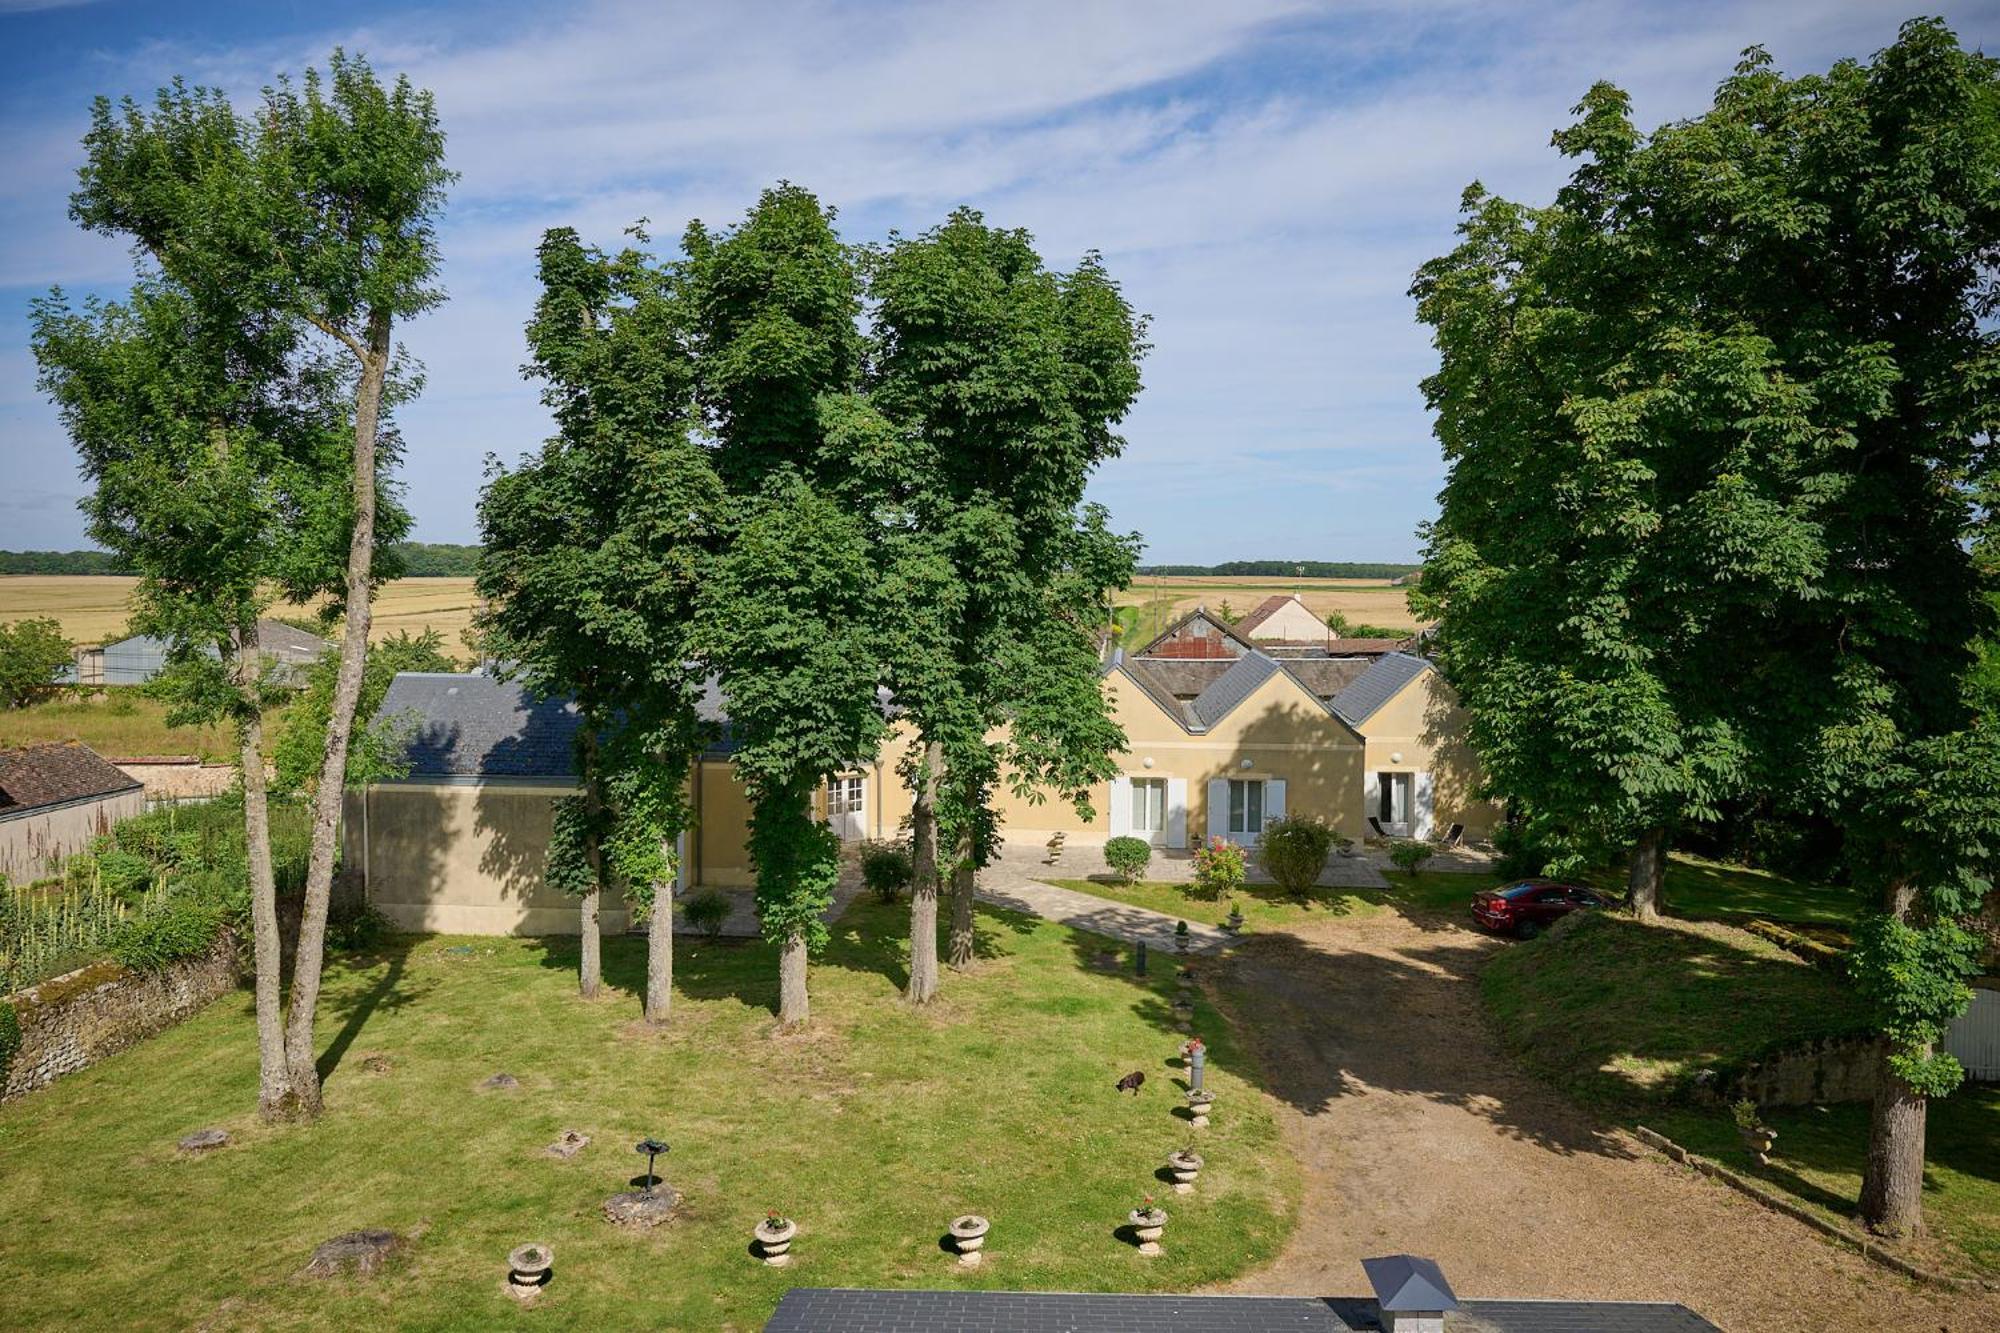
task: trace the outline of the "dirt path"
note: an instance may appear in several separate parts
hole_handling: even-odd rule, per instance
[[[1961,1333],[2000,1328],[2000,1297],[1959,1295],[1914,1286],[1585,1117],[1554,1092],[1520,1073],[1498,1047],[1482,1016],[1475,973],[1495,942],[1463,929],[1379,916],[1317,924],[1298,936],[1271,934],[1249,940],[1221,967],[1222,997],[1260,1057],[1266,1089],[1285,1107],[1285,1130],[1306,1175],[1301,1226],[1274,1266],[1233,1283],[1231,1290],[1325,1295],[1363,1292],[1360,1258],[1405,1250],[1437,1259],[1462,1296],[1679,1301],[1732,1333],[1901,1328]]]

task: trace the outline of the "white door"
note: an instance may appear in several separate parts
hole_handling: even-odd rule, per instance
[[[865,808],[866,804],[866,778],[856,773],[830,779],[827,786],[827,824],[844,843],[862,840],[866,834]]]
[[[1166,846],[1168,829],[1168,784],[1165,778],[1132,778],[1130,782],[1130,835],[1143,839],[1155,846]]]
[[[1267,789],[1265,781],[1258,779],[1228,779],[1227,784],[1226,835],[1229,841],[1252,846],[1259,840],[1267,814]]]
[[[1376,808],[1370,812],[1379,822],[1385,834],[1396,837],[1410,837],[1413,831],[1414,806],[1413,774],[1408,772],[1383,772],[1376,775],[1377,797]]]

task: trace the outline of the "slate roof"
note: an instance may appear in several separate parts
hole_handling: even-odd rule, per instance
[[[405,751],[410,777],[519,777],[570,778],[574,776],[574,743],[582,719],[575,705],[564,700],[537,698],[525,684],[479,673],[397,673],[384,697],[379,717],[415,714],[416,728]]]
[[[1261,652],[1254,651],[1238,660],[1193,700],[1189,708],[1204,726],[1213,726],[1273,675],[1281,670],[1277,662]]]
[[[1310,692],[1324,701],[1332,699],[1366,672],[1372,664],[1369,660],[1358,658],[1280,658],[1280,665]]]
[[[1457,1308],[1459,1302],[1435,1260],[1404,1254],[1362,1259],[1362,1267],[1372,1286],[1380,1309],[1391,1311],[1445,1311]]]
[[[12,815],[83,799],[111,796],[139,788],[142,784],[83,744],[71,742],[0,749],[0,815]]]
[[[1247,614],[1237,620],[1236,627],[1241,633],[1250,634],[1280,609],[1294,599],[1293,594],[1275,594],[1268,597]]]
[[[884,1291],[796,1287],[785,1294],[764,1333],[1156,1333],[1163,1329],[1199,1329],[1209,1333],[1360,1333],[1381,1328],[1374,1300],[1361,1298],[1088,1294],[987,1291]],[[1659,1303],[1507,1301],[1467,1300],[1444,1318],[1445,1333],[1719,1333],[1717,1327],[1680,1305]]]
[[[1382,707],[1412,680],[1430,668],[1430,662],[1396,651],[1379,658],[1359,677],[1330,700],[1329,705],[1336,715],[1351,726],[1358,726]]]
[[[1178,699],[1192,699],[1198,696],[1231,667],[1236,659],[1128,658],[1127,663],[1134,671],[1146,671],[1161,691]]]

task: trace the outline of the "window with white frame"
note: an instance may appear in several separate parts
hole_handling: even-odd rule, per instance
[[[1385,832],[1406,836],[1411,830],[1412,810],[1413,773],[1408,772],[1382,772],[1377,775],[1378,797],[1377,818]]]
[[[1265,782],[1261,780],[1230,779],[1228,785],[1228,832],[1232,835],[1257,836],[1261,834],[1265,808]]]
[[[1162,840],[1166,834],[1167,811],[1167,780],[1163,778],[1133,778],[1131,782],[1132,799],[1131,822],[1131,834],[1156,842]]]

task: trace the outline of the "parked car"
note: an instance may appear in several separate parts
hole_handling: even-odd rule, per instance
[[[1472,918],[1478,927],[1498,933],[1512,933],[1524,938],[1532,938],[1560,918],[1575,910],[1598,908],[1608,904],[1610,899],[1588,887],[1541,879],[1527,879],[1476,894],[1471,901]]]

